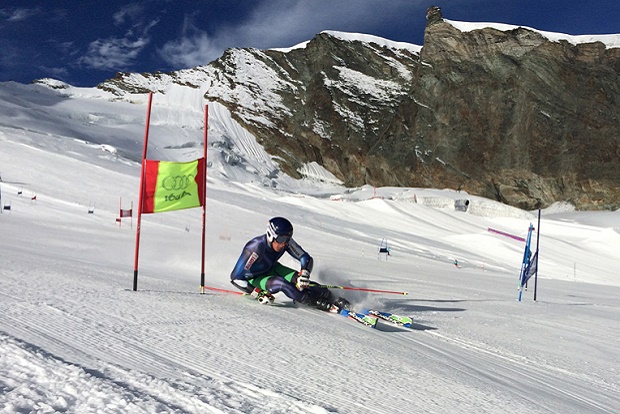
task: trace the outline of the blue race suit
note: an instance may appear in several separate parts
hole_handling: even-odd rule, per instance
[[[306,292],[299,291],[295,286],[298,272],[277,262],[285,252],[300,262],[302,270],[312,271],[313,259],[303,248],[292,239],[281,252],[276,252],[268,241],[266,235],[260,235],[250,240],[245,246],[230,276],[232,283],[239,287],[234,281],[245,280],[252,286],[260,288],[274,294],[281,291],[288,297],[296,301],[303,301]],[[306,290],[313,291],[312,287]]]

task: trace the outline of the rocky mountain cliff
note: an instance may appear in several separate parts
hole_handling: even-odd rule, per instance
[[[536,31],[520,27],[508,30],[489,28],[461,31],[442,17],[439,7],[428,10],[423,48],[391,42],[369,36],[354,40],[333,32],[323,32],[302,46],[285,50],[228,49],[221,58],[205,66],[169,74],[142,74],[149,79],[149,88],[136,89],[135,74],[122,74],[98,86],[116,93],[158,91],[158,83],[167,82],[203,90],[205,99],[226,105],[236,119],[273,155],[279,158],[282,171],[296,178],[302,165],[315,160],[350,187],[359,185],[457,188],[525,209],[544,207],[556,201],[571,201],[578,209],[619,209],[620,201],[620,48],[609,48],[600,42],[574,44],[551,40]]]

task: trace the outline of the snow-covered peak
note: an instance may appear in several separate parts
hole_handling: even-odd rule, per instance
[[[514,25],[499,23],[473,22],[466,22],[443,19],[448,23],[460,31],[465,32],[487,28],[491,28],[502,31],[510,31],[518,28],[522,28],[536,32],[553,42],[557,42],[564,40],[574,45],[587,43],[600,42],[604,44],[608,48],[616,48],[620,47],[620,34],[590,35],[571,35],[567,34],[544,31],[525,26]]]
[[[358,41],[366,43],[374,43],[384,47],[396,50],[407,50],[413,53],[419,53],[422,47],[422,46],[404,42],[397,42],[373,35],[327,30],[320,32],[345,41]],[[309,41],[305,41],[289,48],[279,48],[271,49],[286,52],[296,49],[301,49],[305,48]]]
[[[399,42],[372,35],[364,34],[335,31],[324,31],[320,33],[325,33],[342,40],[349,41],[358,41],[366,43],[374,43],[387,48],[398,50],[407,50],[413,53],[419,53],[422,47],[422,46],[404,42]]]
[[[50,78],[43,78],[33,81],[32,83],[45,85],[53,89],[66,89],[71,86],[62,81]]]

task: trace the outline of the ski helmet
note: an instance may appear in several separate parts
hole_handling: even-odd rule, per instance
[[[271,244],[274,240],[279,243],[288,243],[292,237],[293,233],[293,227],[289,220],[282,217],[275,217],[270,219],[266,233],[267,239]]]

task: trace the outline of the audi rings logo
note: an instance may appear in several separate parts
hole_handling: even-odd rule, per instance
[[[169,176],[164,179],[162,183],[162,187],[167,191],[178,191],[187,189],[194,180],[194,177],[191,175],[177,175],[175,176]]]
[[[170,175],[162,180],[161,187],[168,193],[164,195],[164,201],[173,203],[180,202],[186,197],[193,195],[187,190],[191,191],[190,186],[194,186],[195,182],[194,175],[190,174],[184,175]]]

